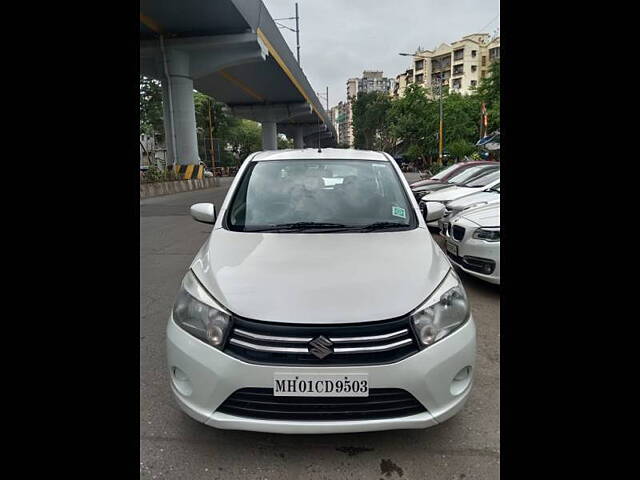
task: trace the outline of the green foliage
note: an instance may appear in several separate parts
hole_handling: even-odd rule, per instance
[[[411,161],[429,158],[433,159],[437,157],[440,114],[440,101],[438,97],[430,98],[427,90],[416,84],[410,84],[405,91],[403,97],[394,98],[379,92],[363,94],[352,100],[354,143],[356,148],[383,150],[393,154],[403,153]],[[442,100],[445,151],[455,158],[460,158],[473,154],[476,150],[475,143],[480,136],[481,107],[482,101],[486,104],[489,117],[489,132],[500,128],[500,65],[497,61],[491,65],[488,75],[471,94],[445,93]],[[401,151],[395,151],[398,143],[402,144]]]
[[[389,123],[392,100],[389,96],[381,92],[373,92],[358,95],[357,98],[352,100],[354,139],[355,148],[362,149],[386,150],[393,144],[394,140],[392,137]]]
[[[494,131],[500,128],[500,62],[498,61],[492,64],[489,70],[489,75],[481,80],[477,90],[477,94],[481,101],[486,102],[488,117],[488,132]]]
[[[257,123],[250,120],[241,119],[235,127],[230,129],[225,140],[231,146],[231,150],[239,161],[243,161],[250,153],[261,150],[262,146],[261,131],[261,126]]]
[[[141,175],[141,181],[144,183],[149,183],[169,181],[173,181],[178,179],[174,171],[170,169],[168,170],[162,170],[154,166],[150,166],[148,170]]]
[[[411,84],[405,91],[404,96],[393,101],[390,123],[394,137],[403,140],[405,147],[405,155],[411,160],[434,154],[437,150],[437,138],[439,122],[438,104],[428,98],[425,90],[416,84]]]
[[[447,152],[458,158],[473,151],[473,144],[478,140],[480,132],[480,121],[481,101],[476,95],[462,95],[457,93],[453,93],[445,96],[443,100],[443,112],[445,129],[444,134]],[[454,152],[452,148],[454,145],[457,150]]]
[[[144,133],[148,135],[155,133],[163,133],[163,118],[162,95],[162,88],[160,82],[140,75],[139,103],[140,121],[140,133]]]
[[[447,148],[448,152],[455,158],[459,160],[466,156],[470,155],[474,152],[476,148],[473,143],[461,138],[452,141],[448,143]]]
[[[290,149],[294,148],[294,143],[293,139],[285,138],[280,137],[280,135],[278,135],[278,141],[277,139],[278,148],[279,150]]]

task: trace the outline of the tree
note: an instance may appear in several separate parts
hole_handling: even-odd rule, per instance
[[[277,141],[278,149],[281,150],[287,149],[291,149],[294,147],[294,143],[293,139],[290,139],[286,137],[282,137],[281,135],[278,135]]]
[[[140,82],[139,106],[140,116],[140,134],[144,133],[148,135],[159,134],[164,135],[162,95],[162,87],[159,81],[140,75]]]
[[[242,119],[238,121],[238,125],[230,129],[227,138],[227,142],[230,146],[238,161],[243,161],[250,153],[261,150],[261,128],[259,124],[250,120]]]
[[[487,107],[488,118],[489,122],[488,127],[489,132],[494,131],[500,128],[500,62],[496,61],[489,67],[489,75],[482,79],[477,89],[477,94],[481,101],[484,101]]]
[[[391,98],[386,93],[380,92],[371,92],[369,93],[359,94],[352,102],[354,144],[355,148],[364,149],[388,150],[394,142],[391,134],[390,125],[390,113],[392,102]]]
[[[443,99],[444,135],[446,150],[451,153],[450,145],[457,141],[458,146],[468,143],[474,144],[478,140],[480,131],[480,118],[481,102],[478,96],[474,95],[462,95],[458,93],[451,93],[445,95]]]
[[[452,141],[447,144],[447,150],[451,155],[453,157],[459,160],[467,156],[472,154],[476,149],[473,143],[467,141],[467,140],[459,138]]]
[[[411,84],[405,91],[404,96],[393,101],[390,120],[392,136],[403,142],[404,155],[410,160],[414,160],[434,155],[437,150],[437,139],[439,115],[437,103],[428,98],[425,90],[416,84]]]

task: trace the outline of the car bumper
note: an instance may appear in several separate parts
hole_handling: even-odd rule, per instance
[[[228,355],[195,338],[176,325],[171,317],[167,329],[167,355],[171,387],[175,397],[182,410],[198,421],[215,428],[279,433],[340,433],[403,429],[417,429],[429,427],[442,422],[456,414],[464,405],[472,388],[475,364],[475,324],[472,318],[451,335],[431,346],[399,362],[386,365],[356,366],[297,367],[249,364]],[[249,387],[272,388],[274,372],[303,374],[310,373],[334,374],[339,373],[368,373],[370,388],[400,388],[409,392],[426,408],[426,412],[404,417],[366,420],[342,421],[294,421],[268,420],[235,416],[215,411],[236,390]],[[461,387],[459,382],[453,387],[453,379],[464,367],[471,367],[470,374]],[[179,374],[174,373],[177,366]]]
[[[500,284],[500,242],[488,242],[481,240],[470,238],[466,238],[461,242],[456,240],[448,234],[444,233],[441,226],[440,234],[444,237],[446,242],[449,242],[457,246],[458,255],[453,255],[447,248],[446,243],[443,248],[449,259],[454,265],[468,274],[484,280],[493,284]],[[484,273],[471,267],[467,260],[472,261],[472,259],[487,261],[495,263],[493,271],[489,274]]]

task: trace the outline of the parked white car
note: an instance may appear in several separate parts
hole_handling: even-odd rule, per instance
[[[465,290],[445,253],[434,243],[405,178],[393,158],[384,153],[339,149],[307,149],[260,152],[247,157],[229,190],[217,216],[214,204],[195,204],[190,209],[195,220],[214,225],[210,236],[200,249],[183,280],[167,325],[167,361],[171,388],[180,407],[194,419],[216,428],[285,433],[335,433],[433,427],[459,412],[469,396],[474,378],[476,330]]]
[[[500,171],[497,170],[476,179],[464,185],[453,186],[448,188],[436,191],[423,196],[421,202],[436,202],[442,203],[447,207],[452,202],[458,200],[475,193],[489,189],[500,184]],[[437,219],[428,223],[429,227],[439,228]]]
[[[465,210],[452,218],[450,222],[445,224],[442,233],[445,238],[445,249],[450,261],[467,273],[494,284],[500,284],[500,202]]]
[[[459,199],[447,203],[442,215],[439,217],[438,224],[439,230],[442,232],[445,225],[451,221],[451,219],[463,211],[472,208],[478,207],[484,205],[496,203],[500,203],[500,182],[498,184],[481,191],[463,197]],[[434,213],[433,218],[438,218]],[[432,202],[430,203],[434,204],[437,202]]]

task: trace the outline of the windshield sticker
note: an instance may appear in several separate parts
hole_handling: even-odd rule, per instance
[[[400,207],[394,206],[392,208],[392,215],[395,216],[405,219],[406,219],[406,210]]]

